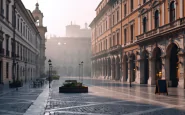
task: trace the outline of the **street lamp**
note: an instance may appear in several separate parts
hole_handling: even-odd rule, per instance
[[[52,63],[50,62],[52,62],[49,58],[48,62],[49,66],[49,79],[48,77],[49,81],[49,88],[51,88],[50,84],[51,82],[50,70]]]
[[[82,85],[83,83],[83,62],[84,64],[83,60],[81,63],[82,67]]]
[[[24,70],[25,74],[25,84],[27,81],[27,62],[25,62],[25,72]]]
[[[80,80],[80,68],[81,64],[79,64],[79,82]]]

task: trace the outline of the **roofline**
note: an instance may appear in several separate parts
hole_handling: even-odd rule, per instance
[[[98,5],[95,10],[96,11],[102,3],[104,1],[102,0],[101,1]]]

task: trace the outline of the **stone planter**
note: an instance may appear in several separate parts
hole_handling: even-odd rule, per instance
[[[59,87],[59,93],[88,93],[88,87],[65,87],[61,86],[63,87]]]

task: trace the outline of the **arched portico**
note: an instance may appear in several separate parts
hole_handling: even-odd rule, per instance
[[[112,67],[112,79],[115,80],[116,76],[116,67],[115,58],[113,56],[112,61],[112,65],[111,63]]]
[[[119,56],[117,56],[116,61],[116,80],[120,80],[121,79],[120,72],[120,60]]]
[[[112,76],[111,75],[111,60],[112,59],[108,58],[108,77]]]
[[[172,87],[176,87],[178,86],[179,76],[180,78],[179,65],[179,59],[178,54],[179,48],[175,43],[171,43],[167,48],[167,52],[166,61],[167,62],[169,66],[166,66],[168,74],[170,76],[166,76],[169,81],[169,86]]]
[[[141,73],[140,82],[142,84],[148,84],[149,74],[149,62],[148,58],[149,60],[149,55],[147,51],[148,50],[144,50],[141,55],[141,59],[140,62],[141,60],[140,65],[141,71],[140,69]]]
[[[128,78],[128,59],[127,55],[124,55],[123,62],[123,81],[126,82]]]
[[[152,63],[151,61],[152,67],[151,76],[152,80],[151,81],[151,85],[155,85],[156,84],[156,80],[163,78],[162,77],[162,61],[161,57],[162,53],[161,49],[158,47],[154,48],[154,49],[152,53],[152,61],[151,59]]]
[[[136,59],[134,54],[131,54],[130,59],[129,63],[130,61],[129,65],[130,63],[130,72],[131,82],[134,82],[136,77],[136,67],[135,69],[136,66],[135,61]]]

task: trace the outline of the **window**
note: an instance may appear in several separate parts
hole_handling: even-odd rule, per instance
[[[147,30],[147,20],[145,16],[143,19],[143,32],[144,34]]]
[[[128,30],[124,29],[124,44],[126,44],[127,40],[127,31]]]
[[[4,10],[3,6],[4,2],[3,1],[5,0],[0,0],[0,5],[1,9],[0,7],[1,13],[0,11],[1,15],[4,15]]]
[[[155,28],[158,28],[159,26],[159,11],[157,9],[155,12]]]
[[[113,35],[113,47],[115,44],[115,35]]]
[[[113,26],[114,24],[114,14],[112,18],[113,18]]]
[[[106,20],[106,26],[105,24],[106,27],[106,31],[107,29],[107,22]]]
[[[105,49],[107,49],[107,40],[106,38],[105,45]]]
[[[16,20],[17,18],[14,12],[14,7],[12,5],[12,26],[15,27],[16,27]]]
[[[143,0],[143,4],[146,3],[146,0]]]
[[[17,29],[18,31],[20,27],[19,24],[19,17],[18,15],[17,24]]]
[[[131,2],[131,13],[133,11],[134,7],[134,2],[133,4],[134,0],[129,1]]]
[[[6,56],[9,56],[9,37],[7,35],[6,40]]]
[[[176,21],[175,20],[175,5],[174,0],[172,3],[171,1],[170,8],[170,22]]]
[[[9,78],[9,64],[10,63],[6,62],[6,78]]]
[[[9,4],[8,0],[7,0],[6,5],[6,18],[8,22],[9,20]]]
[[[109,39],[109,44],[111,48],[112,45],[111,36]]]
[[[20,30],[22,34],[22,21],[21,19],[21,23],[20,27],[21,25]]]
[[[119,9],[117,12],[117,23],[119,20]]]
[[[120,42],[119,37],[120,39],[119,33],[118,31],[117,36],[117,45],[121,44],[118,42]]]
[[[134,26],[132,24],[130,28],[131,38],[131,44],[133,42],[134,38]]]
[[[124,17],[126,17],[127,13],[127,8],[125,3],[124,8]]]

